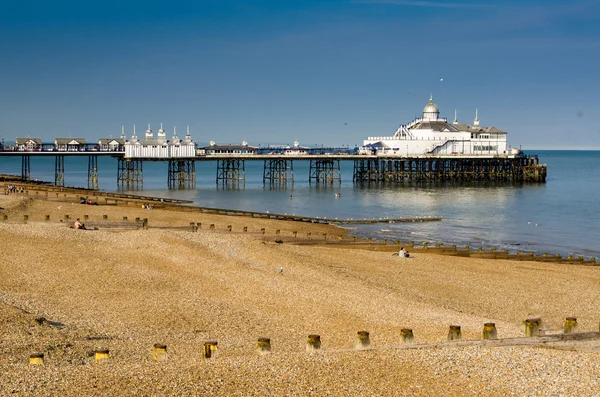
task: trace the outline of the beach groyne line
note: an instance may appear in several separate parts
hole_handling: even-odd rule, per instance
[[[297,245],[324,245],[330,248],[356,249],[380,252],[397,253],[401,247],[409,248],[412,254],[419,253],[488,259],[525,261],[548,262],[594,266],[600,265],[596,257],[586,259],[582,256],[569,255],[565,258],[559,254],[552,255],[547,253],[538,254],[518,251],[511,253],[507,250],[498,250],[494,248],[472,250],[468,245],[461,249],[455,245],[447,246],[443,244],[433,245],[424,242],[422,246],[417,246],[411,241],[407,242],[382,240],[374,240],[370,238],[359,238],[355,236],[349,236],[345,233],[316,233],[308,232],[304,235],[294,231],[283,234],[281,229],[269,230],[269,232],[264,228],[253,230],[247,226],[243,226],[240,230],[234,230],[233,225],[227,225],[225,229],[220,229],[213,222],[209,225],[198,222],[190,222],[189,225],[173,226],[150,225],[147,217],[142,218],[138,217],[132,218],[123,215],[123,221],[114,221],[108,222],[108,215],[103,215],[102,222],[91,220],[88,215],[83,215],[83,219],[87,226],[97,229],[155,229],[192,232],[205,231],[229,233],[240,233],[252,235],[261,235],[263,239],[277,243],[289,243]],[[26,223],[32,221],[27,214],[12,219],[6,214],[1,214],[1,222]],[[60,221],[72,226],[74,217],[67,214]],[[44,215],[44,222],[51,222],[50,215]],[[329,224],[328,222],[312,222],[316,223]]]
[[[468,340],[462,339],[459,325],[450,325],[447,341],[428,343],[415,343],[415,337],[411,328],[402,328],[399,333],[401,344],[376,346],[371,342],[371,334],[367,331],[357,331],[354,348],[330,349],[322,349],[321,334],[309,334],[306,343],[306,354],[331,354],[349,352],[419,349],[459,348],[468,347],[494,348],[503,347],[542,347],[559,349],[600,351],[600,331],[584,332],[577,333],[568,325],[577,320],[573,317],[566,317],[565,329],[555,331],[551,334],[546,334],[547,330],[539,329],[533,334],[529,325],[532,320],[541,325],[541,319],[525,319],[525,337],[498,338],[494,322],[483,324],[482,339],[474,339]],[[219,342],[215,340],[203,342],[202,349],[202,355],[204,359],[216,359],[219,348]],[[256,355],[263,356],[274,352],[270,337],[258,337],[256,345]],[[93,350],[93,361],[97,366],[111,361],[110,348],[102,347]],[[168,360],[167,345],[162,343],[155,343],[153,347],[151,356],[153,361],[159,362]],[[28,366],[45,367],[45,352],[34,352],[29,355]],[[292,353],[284,351],[280,354]]]

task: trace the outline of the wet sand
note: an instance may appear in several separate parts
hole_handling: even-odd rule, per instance
[[[494,347],[446,345],[419,349],[383,348],[401,345],[400,329],[412,328],[417,345],[445,341],[450,324],[461,325],[463,339],[479,340],[484,322],[495,322],[500,338],[524,336],[523,319],[539,315],[547,332],[560,332],[566,316],[577,316],[579,331],[597,331],[600,318],[600,267],[440,256],[417,253],[411,260],[380,252],[275,243],[272,238],[265,239],[260,230],[272,237],[278,228],[283,236],[306,233],[335,235],[341,231],[332,226],[116,206],[92,206],[32,199],[15,194],[0,197],[8,221],[0,224],[2,259],[0,276],[0,395],[179,395],[276,395],[448,395],[595,395],[600,391],[600,350],[597,343],[567,344],[558,349],[543,347]],[[62,220],[66,214],[99,222],[105,214],[111,220],[149,218],[149,230],[102,229],[88,232],[71,229]],[[354,351],[357,331],[369,330],[371,345],[381,349]],[[307,335],[319,333],[323,345],[317,354],[306,353]],[[157,343],[167,344],[168,360],[161,362],[152,361],[152,346]],[[272,354],[259,356],[255,347],[259,337],[271,338]],[[202,344],[210,340],[219,341],[216,357],[203,359]],[[30,353],[45,353],[45,367],[27,367]],[[94,364],[95,349],[110,349],[110,361]],[[200,221],[203,227],[197,232],[155,227],[184,226]]]

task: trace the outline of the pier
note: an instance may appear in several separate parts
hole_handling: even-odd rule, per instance
[[[246,161],[263,161],[263,184],[283,184],[292,183],[299,176],[294,173],[294,163],[301,161],[310,162],[308,179],[310,183],[330,184],[341,183],[343,177],[340,165],[341,161],[351,161],[353,165],[352,181],[359,183],[365,182],[372,183],[431,182],[439,181],[456,182],[509,182],[542,183],[546,181],[547,170],[546,165],[540,163],[537,156],[515,155],[470,156],[442,155],[417,155],[413,156],[381,155],[350,153],[333,153],[322,150],[313,154],[291,155],[277,153],[265,154],[250,153],[246,154],[207,154],[181,158],[159,157],[126,157],[123,151],[85,151],[67,152],[45,151],[22,152],[18,151],[0,151],[0,156],[11,157],[21,157],[21,181],[31,181],[31,168],[30,161],[32,157],[55,157],[55,172],[54,185],[65,186],[65,157],[80,156],[88,156],[88,188],[95,190],[98,186],[98,156],[113,157],[117,162],[117,186],[129,189],[143,189],[143,162],[168,162],[167,186],[171,189],[194,189],[196,185],[196,161],[211,161],[216,163],[215,181],[217,185],[235,186],[244,185],[246,178]]]

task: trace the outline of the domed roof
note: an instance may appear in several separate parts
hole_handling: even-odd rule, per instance
[[[424,108],[423,113],[438,113],[439,115],[439,109],[437,106],[433,101],[433,97],[431,95],[428,103]]]

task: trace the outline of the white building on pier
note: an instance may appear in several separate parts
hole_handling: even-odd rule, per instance
[[[446,155],[461,156],[485,156],[514,155],[519,151],[514,150],[509,152],[507,146],[507,133],[492,126],[486,127],[480,126],[477,111],[473,125],[459,123],[455,115],[454,121],[449,124],[446,118],[439,117],[439,110],[432,96],[423,111],[423,117],[416,119],[405,125],[401,125],[393,136],[374,136],[364,140],[359,152],[388,156],[403,156],[426,155],[442,156]]]
[[[166,132],[163,128],[162,123],[155,140],[154,135],[149,123],[143,140],[139,140],[136,134],[135,127],[131,139],[125,142],[125,158],[167,159],[174,158],[191,158],[195,157],[195,143],[192,141],[188,127],[186,135],[183,140],[178,137],[174,127],[172,140],[167,140]]]

